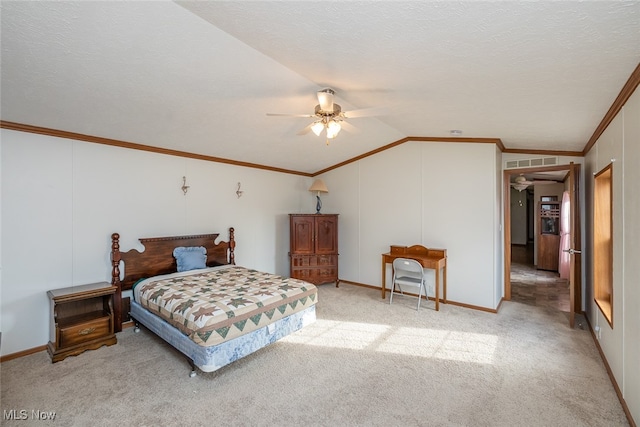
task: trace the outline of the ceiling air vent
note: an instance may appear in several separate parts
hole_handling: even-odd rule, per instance
[[[545,166],[549,166],[558,165],[558,157],[544,157],[540,158],[533,158],[517,160],[509,160],[505,162],[505,169],[523,168],[532,167]]]

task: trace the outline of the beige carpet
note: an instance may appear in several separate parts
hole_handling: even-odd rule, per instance
[[[147,331],[135,335],[131,328],[118,335],[118,344],[51,364],[46,351],[1,364],[2,416],[10,410],[38,410],[56,413],[55,421],[2,421],[2,425],[111,426],[530,426],[624,426],[628,424],[589,332],[585,329],[569,330],[565,313],[507,301],[497,315],[443,304],[440,312],[435,312],[431,301],[415,312],[415,298],[395,296],[393,306],[380,299],[380,291],[343,284],[337,289],[330,284],[319,287],[318,321],[300,332],[214,373],[188,377],[190,367],[183,357]]]

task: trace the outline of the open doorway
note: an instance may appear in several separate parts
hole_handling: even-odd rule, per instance
[[[571,302],[574,297],[566,271],[560,276],[559,256],[562,252],[559,247],[560,235],[559,225],[560,209],[564,192],[569,190],[569,172],[572,165],[508,170],[504,171],[505,189],[505,299],[570,313],[573,306]],[[513,185],[516,178],[527,185]],[[565,210],[572,209],[568,202]]]
[[[512,260],[510,272],[511,294],[511,300],[529,305],[548,308],[568,313],[570,309],[570,291],[568,278],[562,278],[557,271],[538,269],[533,262],[533,244],[529,243],[525,246],[511,244]]]

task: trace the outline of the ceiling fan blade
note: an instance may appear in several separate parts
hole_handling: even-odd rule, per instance
[[[511,183],[511,187],[515,189],[515,190],[522,191],[529,187],[527,186],[529,185],[516,183]]]
[[[543,184],[541,185],[552,184],[557,184],[557,182],[555,181],[537,180],[535,180],[529,183],[533,185],[538,185]]]
[[[360,131],[358,128],[349,123],[345,121],[340,121],[341,128],[346,131],[353,134],[359,133]]]
[[[521,174],[522,175],[517,176],[513,181],[514,184],[523,185],[527,185],[525,186],[531,185],[534,183],[532,181],[528,181],[525,176]]]
[[[335,92],[332,89],[328,88],[317,92],[318,99],[321,110],[328,112],[333,112],[333,101]]]
[[[348,111],[344,112],[343,115],[346,118],[354,118],[376,116],[384,115],[388,114],[389,110],[387,107],[370,107],[372,108],[367,108]]]
[[[314,123],[311,123],[297,133],[297,135],[304,135],[308,134],[311,130],[312,126]]]
[[[266,113],[267,116],[278,116],[295,117],[299,117],[310,118],[315,117],[315,115],[303,114],[296,114],[278,113]]]

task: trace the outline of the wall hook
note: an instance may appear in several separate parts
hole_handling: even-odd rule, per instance
[[[186,178],[187,177],[183,176],[183,184],[181,188],[185,196],[187,194],[188,190],[191,187],[186,185]]]
[[[241,191],[241,184],[239,181],[237,184],[237,189],[236,194],[238,199],[239,198],[243,195],[243,191]]]

